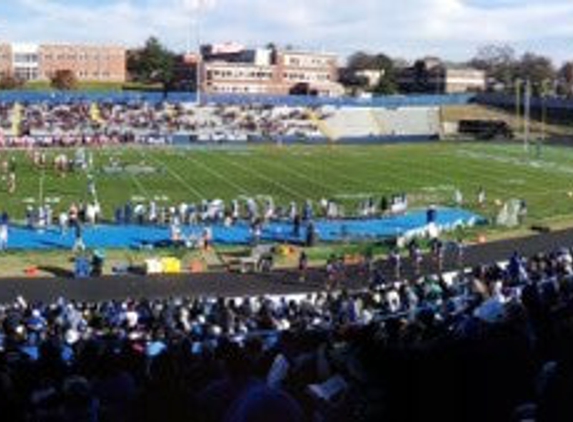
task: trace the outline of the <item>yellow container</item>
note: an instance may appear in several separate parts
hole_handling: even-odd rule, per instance
[[[172,257],[166,257],[161,259],[162,268],[164,274],[177,274],[181,273],[181,262],[179,259]]]

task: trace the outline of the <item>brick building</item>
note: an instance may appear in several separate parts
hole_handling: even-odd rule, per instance
[[[285,95],[294,93],[315,95],[334,96],[342,95],[343,89],[337,81],[337,58],[334,54],[287,51],[282,51],[274,49],[245,49],[235,43],[227,47],[223,46],[206,46],[202,48],[201,86],[204,93],[249,94]]]
[[[26,81],[47,80],[58,70],[70,70],[74,72],[79,81],[126,82],[126,52],[124,48],[113,46],[100,46],[57,44],[29,44],[15,43],[13,44],[0,44],[0,72],[11,74]]]
[[[73,71],[79,80],[97,81],[124,82],[126,79],[126,52],[124,48],[112,46],[59,45],[52,44],[39,46],[39,78],[44,80],[49,78],[55,71],[64,69]]]
[[[12,50],[10,44],[0,44],[0,75],[10,74],[12,70]]]

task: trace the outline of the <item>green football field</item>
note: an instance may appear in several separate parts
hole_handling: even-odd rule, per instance
[[[283,147],[265,146],[221,149],[135,148],[118,148],[93,151],[93,166],[89,172],[96,181],[98,197],[104,211],[104,218],[112,218],[115,207],[128,201],[141,202],[152,200],[165,205],[175,205],[182,201],[197,203],[204,199],[231,199],[243,197],[272,196],[277,204],[287,205],[290,201],[318,200],[322,198],[334,199],[342,202],[347,213],[354,213],[358,203],[369,196],[379,197],[406,191],[413,206],[425,206],[431,204],[452,205],[456,188],[463,193],[465,207],[488,217],[495,215],[503,202],[513,198],[526,200],[531,222],[559,216],[573,215],[573,148],[545,146],[538,156],[535,151],[526,153],[521,145],[473,143],[429,143],[370,146],[293,146]],[[0,208],[9,212],[13,219],[23,219],[25,207],[43,202],[50,203],[57,212],[68,208],[71,203],[88,199],[88,173],[80,171],[63,176],[56,173],[51,164],[43,168],[35,167],[28,153],[21,151],[2,151],[0,161],[16,157],[17,188],[15,194],[8,194],[4,174],[0,183]],[[476,194],[481,185],[486,190],[487,206],[478,209]],[[46,150],[48,163],[57,155],[64,153],[72,158],[74,151]]]

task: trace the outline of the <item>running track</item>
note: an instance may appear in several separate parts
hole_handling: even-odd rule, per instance
[[[30,301],[53,301],[60,297],[82,301],[97,301],[113,299],[138,298],[165,298],[179,296],[222,296],[235,297],[244,296],[298,294],[320,291],[324,286],[324,271],[319,269],[309,271],[306,281],[300,282],[298,273],[294,271],[277,271],[270,274],[252,274],[214,273],[193,275],[150,277],[139,276],[107,277],[92,279],[39,278],[15,279],[5,279],[0,281],[0,302],[5,303],[12,301],[20,295]],[[472,246],[466,249],[464,262],[467,267],[507,260],[514,251],[518,251],[525,256],[530,256],[540,252],[550,251],[563,246],[573,247],[573,229],[554,232]],[[357,268],[349,268],[342,286],[349,289],[359,289],[366,286],[366,281]],[[424,274],[435,272],[435,264],[427,257],[421,270]],[[446,254],[444,269],[450,270],[455,268],[452,257]],[[411,272],[411,264],[406,260],[403,266],[403,275],[408,276]],[[384,268],[388,279],[391,279],[389,268]]]

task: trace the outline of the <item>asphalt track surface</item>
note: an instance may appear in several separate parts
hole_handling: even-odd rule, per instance
[[[60,297],[81,301],[96,301],[131,298],[153,298],[219,296],[231,297],[300,294],[322,291],[325,287],[326,274],[323,269],[311,269],[302,281],[298,271],[274,271],[269,274],[241,274],[224,272],[186,275],[168,277],[124,276],[83,279],[59,278],[33,278],[0,280],[0,303],[9,303],[20,295],[31,301],[53,301]],[[531,256],[538,253],[551,251],[561,247],[573,247],[573,229],[533,235],[524,238],[499,241],[467,247],[464,254],[464,266],[469,267],[507,260],[515,250],[525,256]],[[339,287],[354,290],[366,287],[368,283],[368,278],[360,267],[349,267],[340,280]],[[436,273],[437,265],[430,257],[425,256],[421,273],[426,274]],[[444,271],[457,269],[457,264],[452,253],[446,253],[444,263]],[[412,264],[406,259],[403,263],[402,277],[412,277]],[[382,267],[388,281],[394,277],[393,270],[388,263],[383,263]]]

